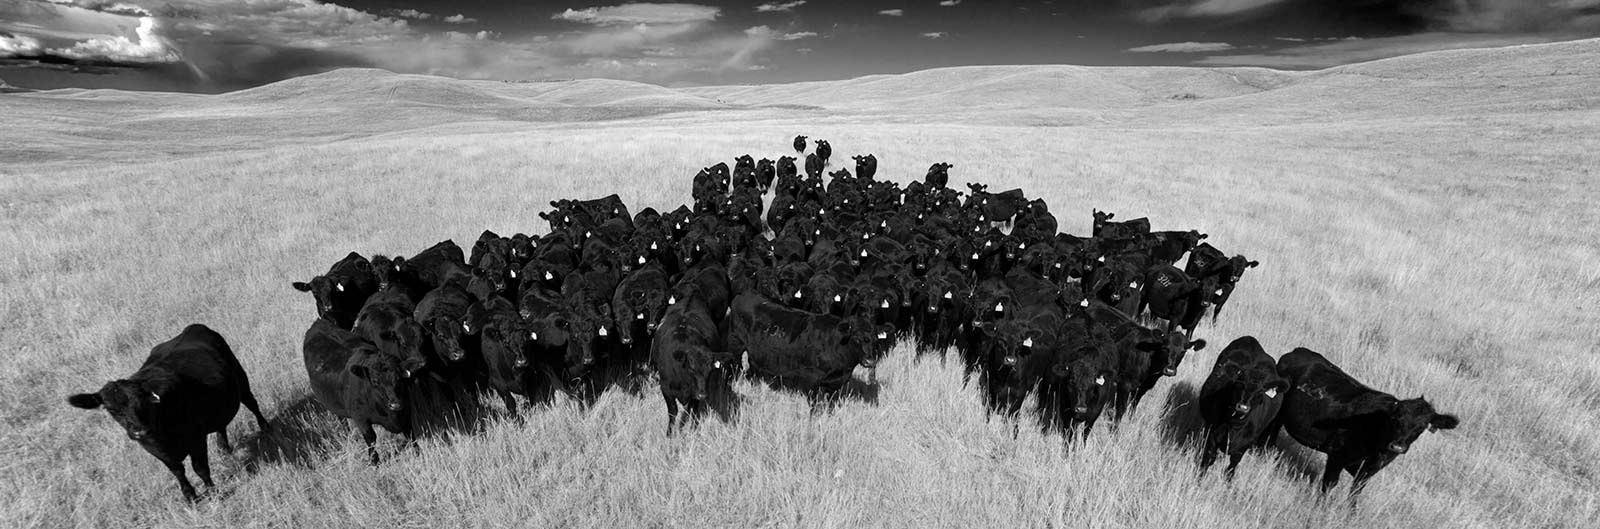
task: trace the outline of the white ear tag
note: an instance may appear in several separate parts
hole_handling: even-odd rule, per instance
[[[667,303],[670,305],[674,305],[676,301],[675,296],[669,296],[669,299]]]
[[[1139,286],[1137,282],[1130,282],[1129,286],[1132,288],[1138,288],[1138,286]]]
[[[1003,304],[1003,302],[997,302],[997,303],[994,310],[997,312],[1002,312],[1005,310]]]
[[[553,279],[553,275],[550,271],[546,271],[544,275],[544,279],[547,280],[551,280]]]
[[[1215,295],[1219,296],[1223,294],[1223,290],[1221,289],[1219,289],[1215,291],[1214,294]]]
[[[953,297],[953,293],[948,291],[943,295],[944,300],[945,299],[952,299]]]
[[[1271,398],[1275,398],[1278,393],[1276,388],[1270,388],[1264,393],[1266,397]]]
[[[867,250],[863,249],[860,253],[860,257],[868,257],[868,253]]]
[[[642,265],[647,263],[645,262],[647,262],[645,257],[642,256],[638,258],[638,264]]]
[[[153,403],[159,404],[161,401],[160,395],[152,391],[150,394]]]
[[[1102,263],[1105,262],[1105,258],[1106,257],[1102,256],[1098,258],[1097,261]]]
[[[978,253],[973,253],[971,257],[973,259],[977,259],[980,257]]]
[[[529,336],[530,340],[537,340],[538,336],[537,331],[530,331]]]
[[[840,295],[836,295],[832,298],[834,302],[840,302],[843,300],[842,299]]]
[[[1090,305],[1087,299],[1082,299],[1084,300],[1081,300],[1079,305],[1086,308]]]
[[[881,331],[877,333],[877,338],[881,340],[883,339],[887,339],[887,333],[885,332],[881,332]]]
[[[607,329],[603,326],[602,326],[598,328],[598,333],[597,331],[598,336],[608,336],[608,332]]]
[[[652,242],[652,243],[649,248],[651,250],[658,250],[658,246],[656,242]]]
[[[880,308],[882,308],[886,309],[890,306],[887,300],[882,300],[880,303]]]
[[[1031,348],[1033,346],[1033,342],[1030,336],[1024,340],[1021,344],[1024,347],[1029,347]]]
[[[645,317],[644,313],[638,313],[637,312],[635,320],[643,320],[646,318]]]
[[[1095,379],[1095,383],[1098,385],[1104,385],[1105,381],[1105,380],[1104,376],[1100,376]]]
[[[512,270],[508,272],[511,279],[516,279],[517,277],[517,272],[514,270]]]
[[[462,327],[463,331],[467,332],[471,332],[471,329],[470,324],[464,322],[463,324],[462,322]]]
[[[802,291],[798,290],[794,293],[793,297],[797,299],[803,298],[803,294]]]
[[[341,281],[340,283],[336,283],[336,290],[340,292],[344,292],[345,288]]]
[[[722,362],[720,360],[714,362],[713,367],[719,369],[723,367],[723,366]]]

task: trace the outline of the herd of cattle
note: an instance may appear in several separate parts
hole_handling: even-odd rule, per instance
[[[565,394],[587,406],[611,387],[635,391],[657,378],[668,415],[667,434],[710,412],[735,421],[738,399],[730,383],[743,376],[808,395],[814,410],[841,397],[858,366],[867,369],[867,385],[876,384],[875,364],[903,340],[919,355],[956,354],[970,382],[975,379],[990,413],[1014,418],[1034,395],[1032,414],[1045,430],[1088,433],[1105,411],[1120,421],[1161,378],[1175,375],[1187,352],[1207,345],[1191,337],[1205,314],[1217,317],[1252,260],[1215,249],[1198,231],[1153,231],[1147,218],[1115,221],[1113,214],[1095,211],[1090,237],[1064,234],[1043,199],[1028,199],[1020,188],[996,193],[973,183],[964,194],[948,187],[949,163],[933,164],[923,180],[904,186],[876,178],[877,158],[856,155],[854,168],[824,174],[833,149],[820,139],[799,169],[793,156],[756,161],[748,155],[701,170],[693,179],[693,202],[666,213],[647,208],[633,215],[617,195],[591,200],[558,200],[539,216],[551,226],[544,235],[482,233],[467,251],[448,239],[409,257],[347,255],[323,274],[292,286],[315,297],[317,317],[305,334],[302,353],[315,400],[354,425],[377,464],[374,425],[410,436],[416,395],[439,395],[451,402],[470,402],[483,391],[499,395],[509,413]],[[1271,443],[1280,428],[1305,445],[1328,454],[1324,491],[1347,470],[1360,486],[1427,430],[1455,427],[1455,417],[1437,413],[1424,399],[1402,399],[1368,388],[1313,351],[1298,348],[1275,361],[1248,335],[1224,347],[1196,403],[1207,425],[1201,465],[1210,466],[1219,451],[1230,455],[1229,474],[1247,449]],[[242,403],[268,431],[239,363],[221,336],[200,324],[156,348],[137,374],[68,400],[79,408],[103,407],[176,476],[187,499],[196,497],[180,463],[188,456],[205,485],[211,486],[204,438],[213,432],[227,450],[226,426]],[[804,136],[794,139],[797,152],[809,146]]]

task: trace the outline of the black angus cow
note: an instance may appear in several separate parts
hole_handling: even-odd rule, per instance
[[[811,153],[806,156],[805,161],[805,173],[809,179],[820,179],[825,169],[825,161],[815,153]]]
[[[832,149],[827,140],[819,140],[815,140],[816,147],[813,154],[817,154],[825,168],[831,157]]]
[[[1191,279],[1179,269],[1169,264],[1156,264],[1146,271],[1138,308],[1133,314],[1141,314],[1148,307],[1151,316],[1166,320],[1166,330],[1170,332],[1175,328],[1180,327],[1184,329],[1187,335],[1192,336],[1196,326],[1209,304],[1211,298],[1203,292],[1200,283]]]
[[[856,163],[856,178],[863,180],[872,180],[876,173],[878,162],[875,155],[869,154],[864,156],[858,155],[852,157]]]
[[[1456,416],[1438,413],[1423,397],[1401,400],[1391,395],[1365,386],[1320,354],[1304,348],[1297,348],[1277,360],[1277,372],[1290,384],[1276,423],[1301,444],[1327,454],[1326,468],[1321,478],[1321,489],[1324,493],[1337,484],[1341,472],[1350,472],[1355,479],[1351,494],[1358,494],[1370,478],[1402,454],[1426,431],[1455,428],[1459,422]]]
[[[479,337],[482,357],[485,366],[484,381],[486,386],[498,393],[511,416],[519,415],[514,393],[522,395],[532,402],[545,402],[553,393],[546,388],[535,387],[539,378],[529,373],[534,367],[525,349],[528,341],[538,339],[523,324],[518,312],[511,303],[499,297],[473,303],[462,318],[462,328],[467,334]]]
[[[1192,252],[1189,260],[1185,267],[1186,274],[1201,282],[1201,287],[1210,293],[1213,321],[1218,317],[1223,306],[1230,297],[1238,282],[1247,268],[1253,268],[1261,264],[1242,255],[1228,256],[1208,243],[1201,243]]]
[[[1142,217],[1131,220],[1114,222],[1109,219],[1115,218],[1115,214],[1094,210],[1093,215],[1092,236],[1098,239],[1107,240],[1132,240],[1150,233],[1150,223],[1148,218]]]
[[[756,176],[756,164],[754,158],[747,154],[739,156],[735,160],[735,166],[733,170],[730,185],[730,189],[746,189],[759,190],[759,185]]]
[[[732,356],[723,352],[718,321],[698,295],[690,295],[668,308],[662,319],[658,334],[651,344],[649,357],[659,375],[661,391],[669,418],[667,433],[669,437],[680,423],[698,422],[710,406],[725,420],[731,420],[731,403],[732,393],[727,374],[731,369]]]
[[[797,152],[802,153],[806,150],[808,137],[803,135],[797,135],[793,142],[793,147]]]
[[[431,291],[417,304],[412,318],[426,330],[427,339],[425,343],[432,352],[430,356],[441,368],[439,374],[455,389],[475,392],[480,374],[484,369],[479,343],[476,337],[465,334],[461,324],[474,300],[467,290],[451,282]]]
[[[941,162],[932,164],[925,175],[924,182],[928,185],[936,189],[946,188],[949,181],[948,170],[954,166],[948,163]]]
[[[1150,248],[1151,262],[1155,264],[1173,265],[1186,254],[1196,248],[1200,241],[1208,238],[1208,234],[1204,234],[1194,230],[1187,231],[1173,231],[1153,232],[1145,236],[1143,245]]]
[[[395,357],[400,362],[405,378],[411,378],[428,365],[423,349],[426,338],[424,327],[414,319],[416,306],[407,295],[405,290],[395,285],[371,297],[362,309],[350,332],[377,345],[380,350]]]
[[[354,323],[357,315],[367,298],[379,290],[378,279],[369,260],[356,252],[350,252],[347,256],[334,264],[327,273],[312,278],[306,282],[293,282],[292,287],[299,291],[312,293],[315,299],[318,317],[330,319],[342,328],[349,329]]]
[[[1223,349],[1199,392],[1198,401],[1199,412],[1206,426],[1205,443],[1200,464],[1203,470],[1214,463],[1218,452],[1225,452],[1230,458],[1226,473],[1231,478],[1244,453],[1249,449],[1268,445],[1274,440],[1269,428],[1276,419],[1289,385],[1278,373],[1276,363],[1253,336],[1244,336],[1234,340]]]
[[[726,343],[729,354],[748,354],[748,375],[805,393],[815,405],[825,400],[836,400],[856,366],[872,367],[870,356],[875,345],[877,330],[863,317],[846,318],[794,309],[766,300],[756,293],[745,293],[735,298],[727,322]]]
[[[755,173],[758,189],[764,194],[770,189],[776,177],[776,168],[774,162],[770,159],[764,158],[759,160],[756,166]]]
[[[1096,300],[1086,300],[1082,305],[1086,318],[1106,334],[1095,336],[1115,344],[1118,357],[1117,392],[1115,398],[1115,415],[1117,419],[1136,410],[1143,396],[1157,384],[1162,377],[1176,376],[1177,369],[1189,350],[1203,350],[1208,343],[1203,339],[1190,341],[1185,334],[1146,327],[1112,306]]]
[[[398,360],[391,355],[380,352],[376,346],[354,334],[319,319],[307,330],[303,343],[303,357],[313,394],[317,401],[335,415],[349,420],[365,442],[371,464],[377,464],[379,459],[375,445],[376,435],[372,427],[375,423],[396,434],[411,436],[410,414],[406,411],[408,400],[407,385],[403,379]]]
[[[466,265],[466,256],[462,249],[451,240],[445,240],[409,258],[396,256],[391,259],[392,268],[379,266],[378,259],[374,259],[374,267],[380,281],[380,290],[386,288],[388,284],[399,283],[406,286],[413,302],[419,301],[427,292],[447,282],[458,281],[464,284],[471,279],[471,271]]]
[[[250,389],[247,375],[223,337],[205,325],[195,324],[184,328],[179,335],[154,347],[142,366],[129,377],[108,382],[97,392],[71,395],[67,400],[73,406],[84,409],[104,408],[132,439],[163,463],[176,479],[185,498],[191,502],[199,499],[181,464],[187,457],[205,486],[215,487],[211,477],[206,436],[215,432],[219,447],[226,452],[233,452],[226,430],[242,403],[254,415],[263,434],[271,430]],[[331,327],[336,324],[320,317],[318,323]]]
[[[1060,331],[1064,344],[1057,363],[1052,367],[1050,385],[1054,386],[1057,428],[1064,432],[1081,424],[1083,437],[1087,438],[1095,423],[1103,413],[1106,404],[1114,398],[1117,385],[1117,353],[1098,331],[1081,319],[1070,320]],[[1046,393],[1041,399],[1049,397]]]

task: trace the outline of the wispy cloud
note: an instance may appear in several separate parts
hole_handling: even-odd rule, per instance
[[[758,5],[755,9],[756,12],[786,12],[791,11],[795,8],[806,4],[806,0],[797,0],[793,1],[780,3],[776,2],[771,2]]]
[[[434,15],[414,9],[396,10],[387,11],[386,14],[397,17],[415,20],[427,20],[433,18]]]
[[[561,13],[554,15],[554,19],[599,25],[668,24],[680,24],[715,20],[721,11],[717,7],[694,4],[672,3],[630,3],[616,6],[600,7],[592,7],[576,10],[570,8]]]
[[[815,37],[819,34],[807,31],[805,32],[799,32],[783,34],[777,37],[778,40],[789,41]]]
[[[948,7],[957,5],[961,3],[961,0],[942,0],[938,5]]]
[[[1236,49],[1232,44],[1221,42],[1181,42],[1150,45],[1131,48],[1125,51],[1141,53],[1192,53],[1215,52]]]
[[[1256,66],[1283,68],[1326,68],[1340,65],[1432,51],[1542,43],[1557,40],[1551,37],[1534,35],[1503,35],[1433,32],[1397,37],[1348,40],[1342,39],[1330,42],[1297,46],[1265,53],[1209,56],[1197,61],[1201,65]]]
[[[943,38],[948,36],[950,34],[947,32],[927,32],[920,35],[924,38],[933,39],[938,39]]]
[[[901,9],[887,9],[879,12],[880,15],[890,16],[897,17],[903,16],[905,10]]]
[[[442,21],[453,24],[462,24],[478,22],[477,19],[468,17],[462,14],[456,14],[456,15],[444,17]]]
[[[1283,2],[1287,0],[1180,0],[1167,5],[1145,9],[1139,12],[1139,16],[1146,20],[1156,21],[1179,17],[1216,17],[1229,16],[1257,10],[1267,6]]]

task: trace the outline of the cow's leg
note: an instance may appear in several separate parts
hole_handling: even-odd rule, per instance
[[[208,450],[204,435],[203,435],[188,447],[188,452],[191,459],[191,464],[204,485],[211,489],[215,487],[211,474],[209,466]]]
[[[1351,493],[1350,493],[1352,505],[1355,503],[1355,499],[1362,491],[1371,477],[1376,474],[1381,467],[1372,459],[1367,459],[1362,461],[1359,467],[1354,474]]]
[[[1324,495],[1329,490],[1336,486],[1346,462],[1342,454],[1329,453],[1327,459],[1325,469],[1320,481],[1320,490]]]
[[[664,395],[668,417],[667,434],[669,437],[673,435],[677,421],[679,412],[678,405],[675,398]]]
[[[233,449],[227,433],[226,426],[224,426],[221,430],[215,432],[219,448],[223,451],[228,453],[232,453]]]
[[[258,403],[247,385],[241,390],[240,400],[244,407],[254,415],[257,421],[260,432],[265,433],[269,433],[272,429],[270,424],[260,410]]]
[[[368,452],[370,464],[377,465],[379,461],[378,453],[375,446],[376,440],[376,435],[371,423],[363,419],[355,419],[354,425],[366,446]]]
[[[1226,470],[1226,475],[1229,480],[1231,480],[1235,473],[1236,469],[1244,454],[1245,448],[1234,448],[1229,454],[1229,464]]]
[[[1129,410],[1131,398],[1134,388],[1128,383],[1122,383],[1118,382],[1114,399],[1114,421],[1120,422]]]
[[[1222,449],[1223,441],[1222,437],[1224,431],[1214,425],[1207,425],[1205,432],[1205,439],[1200,462],[1200,467],[1203,471],[1209,468],[1215,461],[1217,452]]]
[[[176,479],[182,493],[187,501],[194,502],[198,502],[198,497],[194,488],[185,475],[185,471],[182,465],[182,455],[175,458],[168,456],[158,457]]]
[[[513,418],[519,418],[519,411],[514,397],[511,392],[503,390],[497,390],[497,391],[501,397],[508,412]]]

